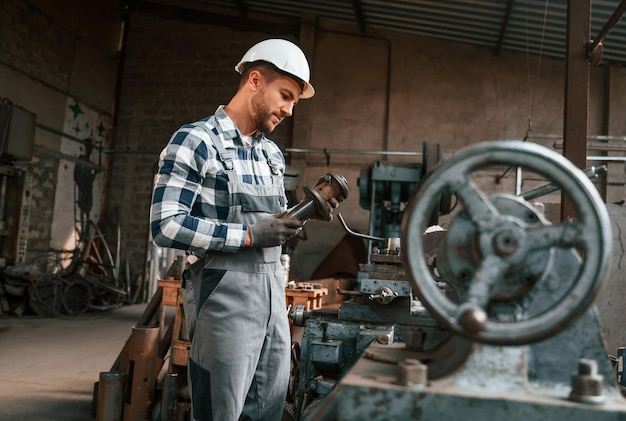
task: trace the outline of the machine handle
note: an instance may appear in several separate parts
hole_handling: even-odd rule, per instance
[[[345,231],[349,234],[356,237],[365,239],[370,240],[386,242],[388,238],[385,238],[369,235],[358,233],[351,230],[347,225],[344,219],[340,213],[338,213],[337,216],[339,219]]]

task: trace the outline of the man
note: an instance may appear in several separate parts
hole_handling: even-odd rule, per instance
[[[220,106],[213,116],[182,127],[175,133],[161,154],[151,209],[151,231],[156,245],[186,250],[191,264],[183,275],[184,308],[192,342],[188,364],[189,383],[192,400],[192,419],[199,421],[280,420],[289,380],[290,362],[290,339],[285,300],[285,274],[280,262],[281,247],[303,224],[298,219],[285,217],[286,200],[283,182],[285,163],[283,155],[275,143],[265,137],[286,117],[290,117],[297,100],[312,97],[315,91],[309,82],[310,69],[304,53],[293,43],[279,39],[269,39],[256,44],[247,51],[235,68],[242,75],[238,90],[226,106]]]

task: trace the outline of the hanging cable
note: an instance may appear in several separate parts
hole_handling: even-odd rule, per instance
[[[546,0],[544,8],[542,27],[537,66],[535,77],[534,85],[531,89],[530,75],[530,67],[527,66],[529,73],[529,90],[532,89],[531,100],[531,105],[528,117],[528,124],[526,133],[523,140],[526,141],[529,135],[532,131],[532,121],[534,110],[537,88],[537,82],[540,76],[543,53],[544,40],[547,22],[547,18],[549,5],[549,0]],[[526,35],[528,41],[528,8],[526,8],[527,16],[527,28]],[[527,63],[529,63],[528,48],[528,42],[527,45]]]
[[[529,112],[527,129],[522,141],[526,142],[532,132],[532,126],[535,101],[537,89],[537,84],[541,71],[541,67],[542,61],[544,40],[547,22],[547,18],[549,5],[549,0],[546,0],[544,8],[543,18],[537,66],[534,82],[534,85],[533,82],[530,67],[529,25],[528,20],[528,3],[525,1],[526,31],[526,54],[527,70],[529,94],[531,103]],[[495,178],[496,184],[509,173],[513,166],[509,166],[503,173]]]

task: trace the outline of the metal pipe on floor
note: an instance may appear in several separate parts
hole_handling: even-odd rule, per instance
[[[176,420],[174,421],[184,421],[188,420],[188,415],[190,411],[190,403],[188,402],[177,402],[176,407]]]
[[[169,372],[164,374],[162,389],[160,421],[174,421],[174,410],[176,402],[178,374]]]
[[[155,386],[158,374],[158,353],[160,334],[160,327],[145,327],[133,326],[130,339],[129,352],[130,367],[129,368],[127,395],[125,401],[123,415],[124,421],[146,420],[151,419],[151,415],[155,400]]]
[[[124,374],[119,372],[101,372],[99,378],[97,400],[97,406],[96,421],[121,421],[122,417],[124,380]]]

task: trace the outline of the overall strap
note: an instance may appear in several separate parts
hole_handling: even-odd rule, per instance
[[[224,164],[225,171],[228,173],[234,173],[234,158],[233,153],[226,150],[220,137],[211,131],[207,131],[212,140],[215,147],[218,153],[218,157],[220,161]]]

